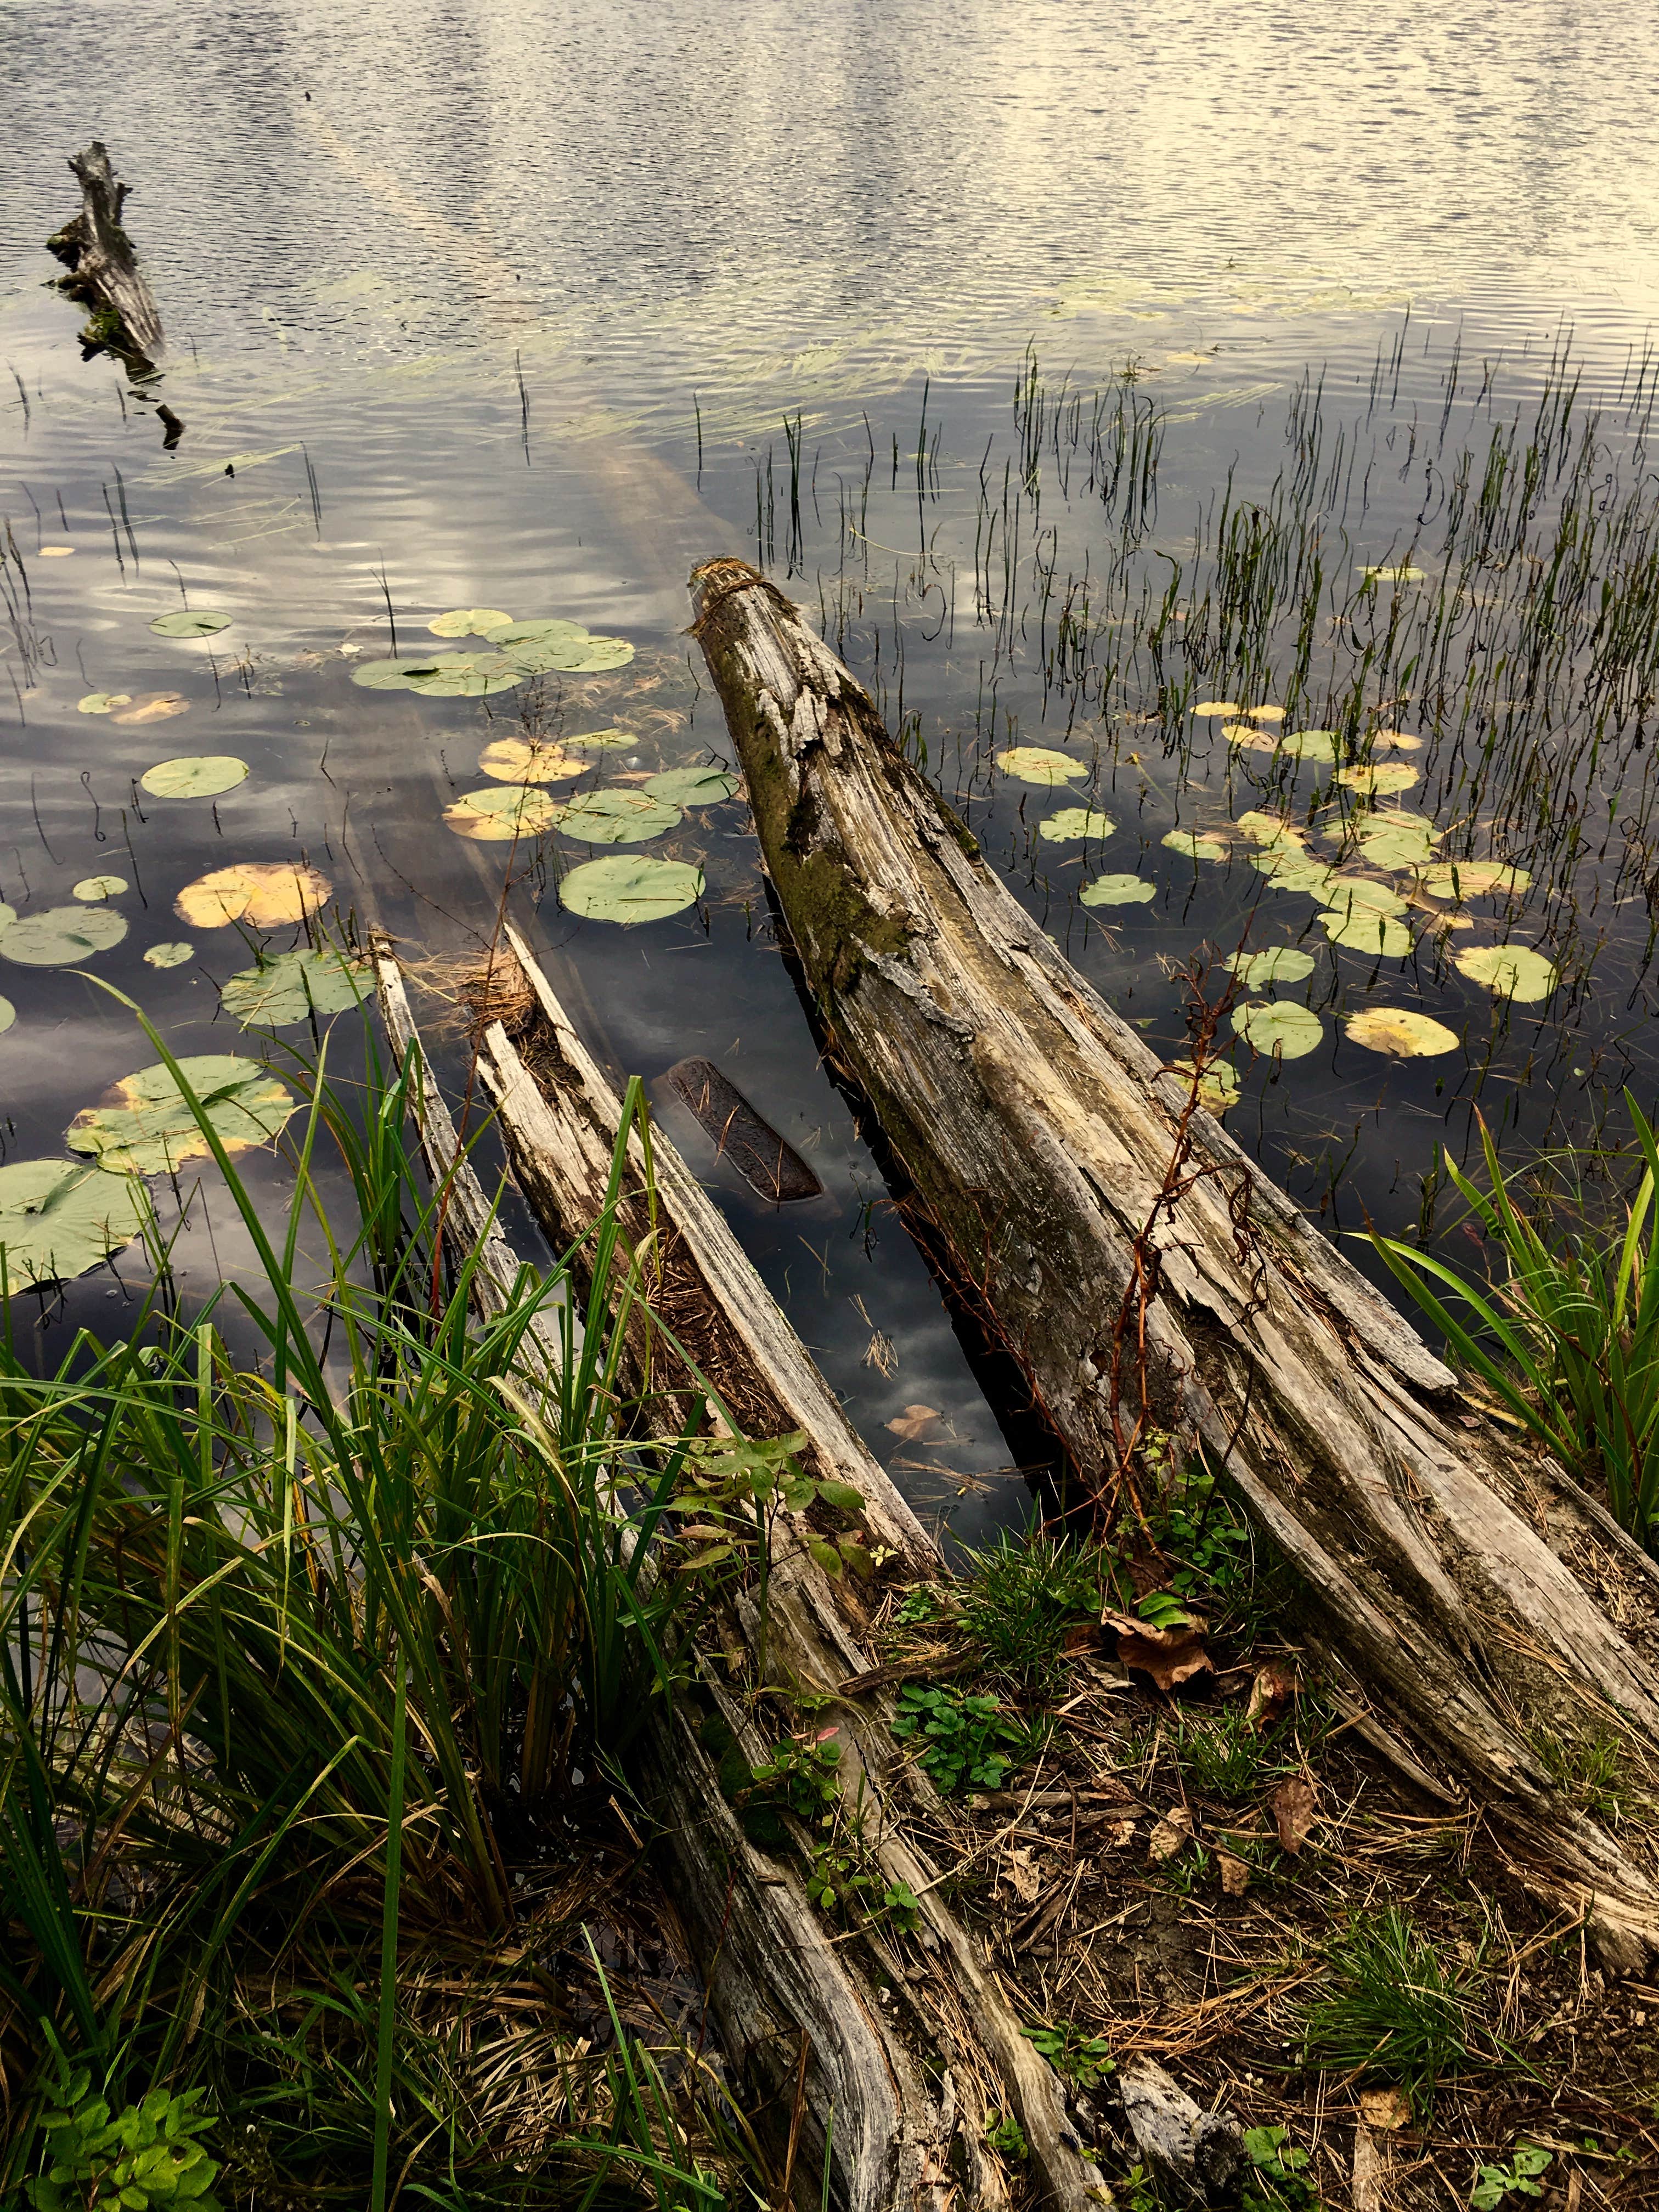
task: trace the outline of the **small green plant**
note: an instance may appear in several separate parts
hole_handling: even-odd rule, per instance
[[[1037,1732],[1011,1717],[995,1696],[957,1693],[944,1688],[912,1684],[902,1692],[899,1712],[890,1725],[894,1735],[902,1739],[922,1735],[921,1765],[941,1791],[948,1796],[969,1785],[983,1789],[999,1789],[1007,1771],[1034,1747]]]
[[[738,1781],[731,1795],[750,1840],[775,1848],[787,1839],[782,1817],[786,1814],[806,1826],[827,1826],[834,1818],[841,1795],[838,1774],[839,1752],[833,1730],[811,1742],[792,1738],[776,1745],[769,1759],[749,1769],[747,1781]]]
[[[1288,2130],[1281,2125],[1247,2130],[1243,2144],[1252,2169],[1241,2188],[1241,2212],[1316,2212],[1321,2199],[1304,2175],[1310,2154],[1288,2142]]]
[[[915,1932],[921,1905],[908,1883],[886,1883],[856,1838],[824,1844],[817,1849],[806,1886],[811,1902],[824,1914],[845,1914],[856,1907],[866,1920],[876,1921],[904,1936]]]
[[[1086,2035],[1071,2022],[1056,2022],[1023,2029],[1024,2036],[1058,2073],[1085,2088],[1093,2088],[1116,2069],[1109,2043],[1103,2037]]]
[[[933,1624],[945,1618],[945,1613],[937,1585],[922,1582],[908,1591],[896,1610],[895,1619],[898,1625],[910,1626]]]
[[[1553,2153],[1522,2141],[1516,2144],[1509,2165],[1480,2164],[1469,2201],[1475,2212],[1491,2212],[1510,2194],[1537,2197],[1542,2196],[1542,2188],[1536,2178],[1552,2164]]]
[[[70,2069],[60,2063],[59,2078],[44,2090],[47,2106],[39,2123],[46,2139],[46,2171],[28,2183],[28,2199],[35,2212],[89,2212],[92,2208],[149,2212],[149,2208],[189,2204],[198,2212],[222,2212],[210,2187],[220,2166],[198,2138],[214,2125],[213,2117],[194,2110],[205,2093],[198,2087],[177,2095],[161,2087],[114,2116],[106,2098],[92,2093],[88,2068]]]
[[[1130,2167],[1123,2178],[1122,2189],[1130,2212],[1160,2212],[1159,2203],[1155,2180],[1149,2169],[1137,2162]]]
[[[1250,1581],[1250,1539],[1249,1530],[1235,1519],[1213,1477],[1196,1458],[1171,1483],[1152,1516],[1154,1535],[1160,1547],[1174,1562],[1171,1581],[1176,1594],[1191,1599],[1211,1590],[1229,1600],[1243,1593]]]
[[[1029,2143],[1017,2119],[994,2107],[987,2112],[984,2128],[984,2140],[988,2147],[1003,2157],[1019,2161],[1028,2159],[1030,2153]]]
[[[1559,1788],[1594,1816],[1613,1823],[1624,1816],[1625,1801],[1621,1780],[1622,1747],[1616,1735],[1600,1725],[1591,1734],[1575,1739],[1540,1727],[1531,1738],[1544,1769]]]
[[[1225,1799],[1241,1799],[1256,1795],[1270,1778],[1300,1770],[1304,1762],[1288,1720],[1261,1733],[1249,1723],[1244,1706],[1234,1705],[1206,1717],[1184,1711],[1177,1712],[1170,1743],[1181,1771],[1205,1794]]]
[[[1116,1603],[1120,1562],[1102,1547],[1065,1542],[1035,1528],[1023,1541],[1004,1534],[994,1546],[967,1554],[961,1609],[963,1623],[994,1668],[1028,1685],[1040,1685],[1054,1678],[1069,1629],[1079,1620],[1097,1619],[1109,1595]]]
[[[1330,1996],[1314,2003],[1306,2017],[1305,2057],[1340,2069],[1382,2076],[1431,2097],[1438,2078],[1475,2064],[1493,2063],[1499,2054],[1495,2045],[1481,2050],[1476,2001],[1469,1981],[1449,1965],[1443,1947],[1427,1939],[1399,1908],[1390,1907],[1373,1918],[1356,1921],[1329,1948],[1336,1985]]]

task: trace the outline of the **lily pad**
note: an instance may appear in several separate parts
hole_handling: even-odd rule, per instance
[[[0,996],[0,1033],[3,1033],[15,1024],[16,1018],[16,1010],[15,1005],[3,996]]]
[[[1305,980],[1313,972],[1316,963],[1313,956],[1297,947],[1284,946],[1252,953],[1238,951],[1230,956],[1226,963],[1247,990],[1260,990],[1277,982],[1294,983]]]
[[[540,618],[520,622],[507,619],[482,633],[492,644],[503,650],[533,645],[566,646],[589,635],[583,625],[556,618]]]
[[[1218,1115],[1237,1103],[1241,1094],[1238,1079],[1229,1061],[1216,1059],[1206,1065],[1198,1080],[1199,1102],[1212,1113]],[[1181,1060],[1170,1063],[1171,1071],[1182,1075],[1189,1085],[1198,1068],[1191,1060]]]
[[[1372,582],[1399,582],[1426,580],[1426,572],[1408,563],[1393,566],[1367,566],[1363,568],[1361,573],[1367,580]]]
[[[553,618],[496,625],[484,633],[489,641],[514,659],[526,674],[546,672],[598,672],[623,665],[635,658],[635,647],[625,640],[591,634],[582,626]]]
[[[515,687],[525,680],[526,672],[501,654],[459,654],[439,656],[435,663],[410,668],[406,672],[405,688],[418,696],[444,698],[489,696]]]
[[[1324,913],[1320,919],[1331,944],[1376,957],[1403,958],[1410,954],[1414,941],[1408,927],[1394,918],[1361,908]]]
[[[1268,814],[1260,810],[1249,810],[1237,817],[1235,826],[1253,842],[1270,845],[1289,842],[1299,845],[1304,841],[1305,831],[1285,817]]]
[[[410,688],[408,678],[411,672],[432,669],[443,656],[429,656],[423,659],[408,657],[362,663],[351,668],[351,680],[354,684],[365,688],[385,690],[406,690]]]
[[[131,695],[121,693],[94,692],[82,696],[77,702],[77,711],[88,714],[100,715],[111,714],[117,708],[131,704]]]
[[[234,617],[227,611],[212,609],[180,609],[154,619],[149,626],[155,634],[171,638],[199,638],[216,635],[229,626]]]
[[[443,820],[455,833],[475,842],[508,842],[549,834],[558,823],[563,809],[544,791],[530,785],[511,784],[495,786],[465,794],[444,810]]]
[[[679,807],[699,806],[725,800],[734,795],[739,787],[738,776],[714,767],[689,767],[664,771],[650,777],[642,787],[645,794],[662,803]]]
[[[1419,781],[1419,771],[1403,763],[1358,763],[1339,770],[1336,781],[1347,787],[1367,794],[1392,793],[1411,787]]]
[[[210,1157],[212,1148],[167,1066],[160,1063],[137,1072],[114,1086],[111,1103],[82,1109],[70,1124],[64,1139],[71,1150],[94,1156],[98,1166],[116,1175],[135,1176],[171,1172],[190,1158]],[[284,1085],[255,1061],[234,1054],[206,1054],[181,1058],[178,1064],[216,1133],[228,1152],[244,1151],[276,1136],[298,1103]]]
[[[1260,1053],[1290,1060],[1303,1057],[1318,1048],[1324,1034],[1321,1018],[1310,1008],[1291,1002],[1254,1001],[1233,1010],[1233,1027]]]
[[[127,933],[127,920],[114,908],[100,905],[51,908],[27,915],[0,930],[0,957],[21,964],[40,966],[73,965],[120,942]]]
[[[512,617],[498,610],[469,608],[449,611],[436,617],[428,625],[429,633],[443,637],[459,637],[475,635],[482,636],[511,624]]]
[[[186,756],[174,757],[155,763],[139,778],[142,788],[153,795],[173,798],[215,797],[235,787],[246,779],[249,772],[246,762],[233,756]]]
[[[1097,877],[1082,887],[1079,894],[1081,903],[1091,908],[1116,906],[1150,902],[1156,895],[1156,884],[1131,873],[1109,873]]]
[[[1380,728],[1370,732],[1370,742],[1376,745],[1391,749],[1412,751],[1421,750],[1425,741],[1421,737],[1394,728]]]
[[[1195,860],[1224,861],[1230,856],[1231,846],[1215,838],[1188,830],[1174,830],[1164,836],[1161,842],[1164,847],[1182,854]]]
[[[71,896],[88,903],[97,903],[119,895],[128,890],[129,885],[126,879],[112,874],[104,874],[83,878],[71,886]]]
[[[177,717],[190,711],[190,702],[176,692],[162,692],[145,695],[112,717],[118,724],[125,726],[147,725]]]
[[[1429,866],[1433,857],[1435,833],[1410,829],[1390,829],[1368,833],[1362,830],[1360,840],[1362,856],[1368,864],[1383,869],[1419,872]]]
[[[1033,786],[1052,787],[1089,775],[1088,765],[1051,749],[1031,746],[1014,746],[997,756],[997,764],[1002,773]]]
[[[142,957],[147,963],[162,970],[184,964],[194,957],[194,946],[187,941],[167,941],[151,945]]]
[[[3,929],[17,920],[16,909],[0,901],[0,929]]]
[[[1251,863],[1275,890],[1305,893],[1322,899],[1329,884],[1335,880],[1335,871],[1297,849],[1277,850],[1272,848],[1251,855]]]
[[[0,1166],[0,1242],[10,1287],[77,1277],[130,1243],[147,1225],[152,1211],[148,1190],[142,1182],[100,1175],[96,1169],[60,1159],[36,1159]]]
[[[1256,729],[1246,724],[1226,725],[1223,733],[1236,748],[1273,755],[1330,763],[1335,757],[1334,737],[1333,732],[1314,730],[1285,733]]]
[[[353,962],[337,949],[327,948],[289,951],[231,976],[221,988],[221,1004],[227,1013],[246,1026],[275,1027],[305,1019],[312,1014],[331,1014],[363,1003],[373,994],[365,963]]]
[[[677,827],[683,818],[679,807],[653,798],[642,790],[624,787],[599,789],[568,803],[560,811],[559,826],[566,834],[589,843],[616,844],[643,842]]]
[[[1433,1018],[1411,1010],[1371,1007],[1354,1014],[1346,1024],[1349,1039],[1370,1050],[1401,1057],[1435,1057],[1457,1049],[1459,1041],[1455,1032]]]
[[[479,770],[503,782],[523,784],[545,784],[574,778],[585,773],[592,763],[566,752],[556,742],[538,743],[514,737],[494,740],[479,756]]]
[[[1286,709],[1281,706],[1265,704],[1245,708],[1242,711],[1246,718],[1259,723],[1282,722],[1285,718]]]
[[[1237,702],[1231,701],[1207,701],[1195,704],[1190,711],[1197,716],[1239,715],[1244,711]]]
[[[1104,813],[1086,807],[1070,807],[1059,810],[1037,823],[1040,835],[1052,842],[1092,837],[1102,839],[1114,833],[1115,823]]]
[[[634,732],[617,727],[609,727],[601,730],[566,736],[560,741],[567,747],[593,750],[624,750],[635,742]]]
[[[1532,880],[1527,870],[1493,862],[1454,861],[1437,863],[1424,876],[1424,888],[1433,896],[1461,900],[1501,891],[1523,890]]]
[[[298,922],[319,908],[331,895],[331,884],[317,869],[293,862],[236,864],[209,873],[187,884],[175,898],[174,911],[183,921],[194,927],[212,928],[242,920],[258,928]]]
[[[1332,879],[1322,902],[1336,912],[1345,915],[1367,911],[1380,915],[1398,915],[1407,912],[1407,902],[1386,884],[1368,878],[1338,875]]]
[[[702,871],[690,863],[618,854],[587,861],[569,871],[559,885],[560,901],[568,909],[588,918],[631,925],[665,918],[694,904],[703,892]]]
[[[1454,965],[1465,975],[1499,997],[1522,1002],[1538,1002],[1548,999],[1559,982],[1559,970],[1548,959],[1531,948],[1514,945],[1471,948],[1455,956]],[[0,934],[0,953],[8,950],[9,936]]]

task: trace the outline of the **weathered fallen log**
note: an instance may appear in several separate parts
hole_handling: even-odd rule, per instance
[[[133,248],[121,220],[130,188],[115,179],[104,143],[95,141],[68,163],[82,185],[82,207],[46,244],[70,273],[57,281],[58,288],[91,313],[81,336],[88,352],[107,350],[119,356],[135,375],[151,372],[163,343],[161,318],[149,289],[137,268]]]
[[[1536,1891],[1584,1913],[1608,1963],[1631,1968],[1659,1952],[1659,1893],[1652,1839],[1632,1821],[1613,1836],[1549,1778],[1536,1746],[1544,1728],[1571,1745],[1610,1726],[1642,1774],[1659,1751],[1654,1563],[1553,1469],[1472,1415],[1448,1370],[1194,1101],[1193,1081],[1167,1070],[1078,974],[982,860],[972,836],[893,745],[870,698],[785,598],[744,562],[717,559],[693,576],[697,630],[742,761],[764,860],[839,1071],[866,1098],[905,1176],[910,1214],[1012,1356],[1085,1486],[1107,1490],[1148,1424],[1179,1435],[1229,1474],[1250,1517],[1300,1574],[1320,1645],[1335,1671],[1409,1731],[1429,1763],[1476,1794],[1515,1871]]]
[[[863,1807],[865,1840],[887,1882],[905,1884],[917,1902],[918,1936],[907,1943],[869,1925],[854,1943],[828,1928],[805,1889],[810,1838],[789,1857],[757,1850],[721,1790],[719,1762],[685,1702],[653,1728],[643,1788],[678,1863],[677,1894],[699,1954],[722,2045],[756,2101],[793,2124],[800,2193],[817,2203],[827,2160],[832,2202],[844,2212],[1006,2211],[1008,2188],[982,2137],[988,2102],[1018,2117],[1044,2199],[1068,2212],[1110,2203],[1067,2116],[1062,2083],[1028,2039],[977,1946],[940,1895],[937,1871],[907,1842],[896,1806],[905,1790],[932,1797],[931,1785],[902,1760],[881,1701],[846,1698],[840,1686],[870,1667],[854,1635],[859,1609],[815,1565],[799,1526],[787,1534],[772,1568],[764,1639],[769,1680],[812,1698],[816,1724],[840,1730],[842,1797]],[[804,1433],[808,1468],[859,1488],[869,1543],[902,1555],[911,1571],[944,1575],[937,1550],[856,1433],[718,1214],[665,1138],[654,1136],[649,1184],[639,1139],[629,1148],[633,1177],[621,1208],[625,1236],[652,1257],[659,1295],[681,1343],[750,1434]],[[487,1022],[477,1063],[525,1193],[554,1236],[574,1242],[604,1206],[621,1102],[579,1041],[529,948],[510,933],[512,957],[495,956],[486,1012],[513,1004],[512,1023]],[[500,1297],[518,1269],[469,1167],[455,1178],[454,1224]],[[692,1700],[751,1765],[775,1748],[714,1667],[702,1666]],[[419,1047],[394,955],[381,940],[375,958],[386,1024],[400,1056]],[[444,1175],[457,1158],[458,1137],[434,1086],[416,1085],[429,1160]],[[751,1654],[763,1645],[756,1606],[739,1607]]]

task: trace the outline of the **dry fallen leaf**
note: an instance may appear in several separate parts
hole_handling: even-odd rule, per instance
[[[908,1443],[924,1440],[927,1431],[941,1418],[939,1409],[915,1402],[905,1407],[902,1415],[889,1421],[884,1425],[888,1431]]]
[[[126,710],[113,715],[114,722],[124,725],[148,724],[174,717],[189,711],[190,702],[175,692],[166,692],[149,695]]]
[[[1282,1782],[1272,1795],[1269,1802],[1281,1846],[1291,1856],[1298,1856],[1313,1823],[1316,1808],[1316,1796],[1312,1785],[1304,1777],[1293,1776]]]
[[[1247,1862],[1218,1847],[1215,1855],[1220,1872],[1224,1894],[1232,1897],[1242,1897],[1249,1887],[1249,1870]]]
[[[1117,1634],[1117,1656],[1123,1664],[1149,1675],[1158,1688],[1167,1692],[1182,1683],[1214,1671],[1213,1663],[1204,1644],[1205,1624],[1194,1616],[1187,1625],[1161,1630],[1132,1617],[1109,1613],[1103,1615],[1101,1626]]]
[[[1391,2087],[1363,2090],[1359,2100],[1364,2123],[1370,2128],[1392,2132],[1405,2127],[1412,2120],[1412,2108],[1408,2099],[1400,2088]]]
[[[1251,1686],[1245,1719],[1246,1726],[1261,1733],[1279,1718],[1295,1695],[1297,1685],[1293,1673],[1270,1662],[1257,1670]]]
[[[198,928],[213,928],[242,920],[257,927],[271,927],[298,921],[318,910],[331,895],[331,884],[315,868],[285,862],[240,864],[213,872],[186,884],[175,899],[175,912],[183,921]]]
[[[1042,1884],[1040,1873],[1032,1863],[1034,1853],[1030,1847],[1017,1847],[1010,1850],[1003,1877],[1012,1889],[1018,1902],[1025,1905],[1034,1902],[1039,1894]]]
[[[1192,1830],[1192,1817],[1188,1809],[1185,1806],[1174,1808],[1157,1822],[1152,1832],[1149,1846],[1149,1859],[1152,1864],[1163,1863],[1175,1855],[1190,1837]]]
[[[1133,1840],[1136,1825],[1135,1816],[1126,1814],[1123,1818],[1112,1821],[1106,1830],[1105,1839],[1108,1848],[1122,1849],[1129,1845]]]

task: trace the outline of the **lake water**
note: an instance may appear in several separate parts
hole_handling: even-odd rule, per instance
[[[210,870],[300,859],[328,878],[331,909],[392,929],[433,973],[489,940],[503,888],[608,1061],[652,1082],[687,1054],[712,1057],[814,1162],[824,1197],[769,1211],[664,1107],[854,1416],[917,1501],[969,1534],[1024,1510],[1011,1454],[847,1109],[824,1077],[773,933],[743,801],[695,809],[644,854],[697,862],[705,897],[676,917],[627,931],[562,908],[558,882],[590,849],[560,834],[533,848],[465,842],[441,818],[501,736],[623,729],[582,788],[726,756],[723,722],[684,632],[690,564],[722,550],[762,559],[819,621],[1045,925],[1159,1051],[1184,1053],[1191,959],[1281,948],[1312,956],[1308,974],[1257,993],[1317,1019],[1316,1048],[1280,1060],[1234,1043],[1232,1131],[1336,1232],[1417,1225],[1439,1146],[1467,1158],[1477,1106],[1510,1155],[1597,1127],[1625,1082],[1653,1097],[1650,733],[1656,549],[1648,335],[1659,300],[1659,61],[1638,12],[1608,6],[1401,6],[1358,48],[1348,9],[1041,6],[609,7],[73,8],[29,0],[0,15],[0,413],[9,626],[0,641],[0,896],[27,921],[109,873],[127,933],[85,966],[137,1000],[180,1053],[237,1048],[218,986],[297,933],[186,926],[173,902]],[[4,1163],[61,1157],[70,1117],[154,1056],[127,1012],[77,975],[9,959],[0,930]],[[135,191],[127,216],[169,333],[160,395],[185,425],[177,445],[109,359],[83,362],[42,241],[76,205],[64,157],[98,135]],[[629,665],[473,700],[362,688],[353,665],[440,646],[426,625],[465,606],[571,621],[632,643]],[[1375,943],[1331,943],[1318,901],[1257,868],[1243,814],[1288,819],[1321,867],[1404,900]],[[49,1358],[71,1323],[118,1328],[137,1256],[19,1309]],[[1377,804],[1419,816],[1433,861],[1368,861],[1361,793],[1337,764],[1384,769]],[[236,1231],[208,1194],[179,1237],[187,1296],[245,1264]],[[240,757],[248,776],[217,799],[154,799],[137,780],[165,757]],[[1355,1043],[1349,1021],[1379,1006],[1438,1021],[1455,1048],[1407,1060]],[[1547,996],[1496,998],[1457,958],[1516,946],[1540,956]],[[1193,708],[1285,707],[1263,738],[1332,729],[1328,762],[1238,742],[1250,718]],[[78,710],[92,694],[178,694],[185,712],[139,724]],[[1514,872],[1490,891],[1426,896],[1417,877],[1452,860]],[[204,640],[156,635],[151,621],[189,605],[232,617]],[[998,764],[1016,746],[1060,753],[1061,784],[1025,782]],[[1070,842],[1040,826],[1068,806],[1111,823]],[[1079,896],[1112,876],[1151,888],[1110,906]]]

